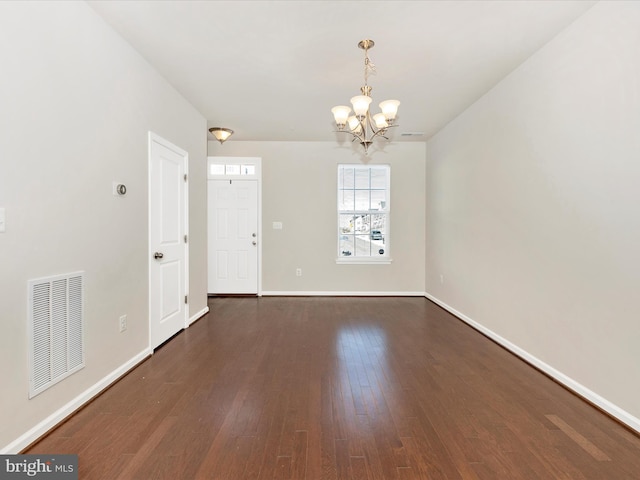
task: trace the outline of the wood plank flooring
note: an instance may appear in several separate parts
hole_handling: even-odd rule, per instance
[[[24,453],[78,453],[81,479],[191,479],[398,480],[419,479],[476,480],[559,479],[582,480],[636,480],[640,478],[640,438],[424,298],[387,298],[267,297],[263,298],[210,298],[210,313],[160,348],[152,357]]]

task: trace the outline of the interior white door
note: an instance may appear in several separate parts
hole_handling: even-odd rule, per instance
[[[258,294],[258,185],[256,180],[208,180],[208,233],[209,243],[208,266],[208,292],[214,294]]]
[[[149,147],[150,151],[149,180],[150,197],[149,218],[149,231],[150,251],[149,280],[150,342],[151,348],[155,348],[187,325],[186,293],[187,289],[188,269],[186,242],[187,226],[187,153],[154,135],[150,135]]]

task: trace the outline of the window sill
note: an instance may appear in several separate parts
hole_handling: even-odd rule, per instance
[[[392,259],[388,257],[340,257],[336,259],[336,264],[392,264]]]

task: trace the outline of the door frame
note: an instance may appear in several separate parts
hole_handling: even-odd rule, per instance
[[[152,282],[151,281],[153,263],[152,256],[156,246],[152,245],[151,218],[151,212],[152,200],[151,196],[152,174],[152,142],[157,143],[181,156],[183,164],[183,172],[187,179],[184,183],[182,206],[182,213],[184,233],[187,237],[187,242],[182,242],[183,248],[184,263],[183,270],[183,277],[184,281],[183,286],[185,296],[189,297],[189,182],[189,173],[188,169],[189,163],[189,153],[163,138],[153,132],[149,131],[148,135],[148,247],[148,307],[149,311],[148,320],[149,324],[148,339],[149,348],[153,351],[154,349],[152,339],[153,320],[151,317],[151,304],[152,300],[151,289]],[[184,311],[183,328],[189,327],[189,303],[186,301]]]
[[[241,157],[219,156],[207,156],[207,181],[212,180],[254,181],[257,181],[257,232],[258,236],[257,255],[257,296],[262,297],[262,258],[263,252],[262,248],[263,242],[262,213],[262,157]],[[250,164],[256,166],[255,175],[250,176],[244,175],[217,175],[212,173],[211,164],[237,165]],[[207,238],[207,245],[210,243]],[[209,200],[207,197],[207,206]]]

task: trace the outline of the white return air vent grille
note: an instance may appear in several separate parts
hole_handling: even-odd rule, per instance
[[[28,281],[29,295],[29,340],[30,374],[29,399],[84,367],[84,352],[83,337],[84,323],[83,319],[84,301],[84,272],[75,273]]]

